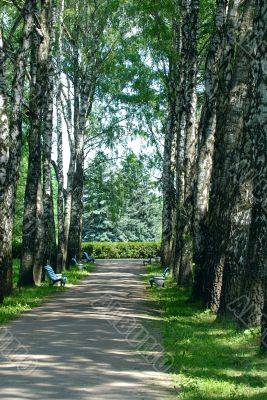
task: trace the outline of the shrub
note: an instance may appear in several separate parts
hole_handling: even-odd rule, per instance
[[[96,258],[110,259],[117,258],[141,258],[156,257],[160,255],[160,242],[89,242],[91,243],[85,242],[82,245],[82,251],[86,251],[89,254]],[[13,242],[13,258],[21,258],[21,243],[17,242]]]
[[[84,242],[86,243],[82,243],[82,251],[86,251],[89,254],[96,258],[111,258],[141,258],[156,257],[160,255],[160,242],[94,242],[88,243]]]

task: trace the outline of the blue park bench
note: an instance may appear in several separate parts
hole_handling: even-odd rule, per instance
[[[167,267],[166,267],[161,275],[155,276],[149,279],[149,282],[152,288],[153,284],[160,287],[164,287],[165,283],[165,277],[168,272],[169,272],[169,268]]]
[[[152,257],[148,257],[150,258],[147,258],[143,260],[143,264],[144,266],[148,264],[151,264],[152,262]],[[156,263],[160,263],[161,261],[161,257],[157,256],[155,257],[153,257],[153,258],[155,262]]]
[[[56,274],[53,269],[50,265],[46,265],[44,268],[46,271],[50,282],[49,284],[50,286],[56,284],[54,283],[60,282],[60,286],[65,286],[66,281],[67,283],[67,278],[61,274]]]
[[[86,271],[86,266],[84,264],[80,263],[79,264],[76,258],[76,256],[72,257],[71,260],[70,265],[73,266],[77,267],[79,271],[80,270],[85,269]]]
[[[143,264],[144,266],[148,264],[151,264],[152,262],[152,258],[151,257],[143,260]]]
[[[88,254],[87,252],[83,252],[82,259],[86,261],[86,262],[90,262],[94,263],[95,261],[94,257],[93,257],[89,255]]]

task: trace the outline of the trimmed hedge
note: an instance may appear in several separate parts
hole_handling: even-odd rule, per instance
[[[82,251],[88,251],[86,252],[96,258],[139,258],[158,257],[160,254],[160,242],[93,242],[89,243],[85,242],[87,243],[82,243]],[[13,242],[13,258],[21,258],[21,243],[17,242]]]
[[[111,259],[118,258],[141,258],[156,257],[160,255],[160,242],[93,242],[89,243],[85,242],[86,243],[82,243],[82,250],[87,252],[95,258]]]
[[[90,242],[82,242],[82,251],[86,251],[95,258],[111,259],[116,258],[141,258],[156,257],[160,255],[160,242]],[[13,242],[13,258],[21,258],[21,243],[17,242]]]

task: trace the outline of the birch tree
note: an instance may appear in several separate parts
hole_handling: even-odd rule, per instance
[[[176,114],[177,118],[176,122],[177,126],[176,170],[176,218],[174,234],[174,243],[171,264],[174,274],[178,282],[185,284],[192,282],[192,253],[191,249],[187,248],[186,238],[191,237],[192,206],[193,196],[193,180],[194,166],[196,154],[196,108],[197,104],[196,91],[197,65],[197,42],[198,20],[199,2],[196,0],[189,1],[185,0],[181,2],[181,7],[177,6],[176,10],[180,9],[181,17],[181,33],[180,37],[181,45],[181,49],[179,71],[179,86],[177,96],[177,109]]]
[[[25,84],[26,68],[29,52],[31,45],[31,36],[34,23],[34,12],[36,0],[27,0],[22,10],[23,14],[23,29],[20,47],[14,63],[14,72],[12,85],[11,102],[12,108],[9,125],[7,121],[6,107],[5,86],[3,55],[3,40],[1,35],[0,57],[1,91],[1,112],[3,125],[1,135],[1,187],[0,191],[1,199],[0,217],[2,221],[0,235],[0,275],[1,273],[0,301],[3,301],[4,294],[11,291],[12,285],[12,233],[16,194],[17,184],[18,180],[21,154],[22,136],[22,107]],[[7,282],[7,276],[11,277]]]
[[[231,229],[231,212],[235,206],[238,186],[235,184],[238,170],[234,166],[238,166],[244,122],[243,117],[247,104],[249,61],[239,43],[243,43],[244,39],[251,32],[253,21],[255,6],[254,2],[248,2],[244,9],[240,7],[240,2],[236,1],[229,5],[225,29],[226,34],[224,41],[222,60],[219,70],[217,114],[213,162],[213,168],[212,172],[207,230],[208,230],[205,251],[207,258],[205,262],[207,270],[206,289],[206,299],[209,306],[213,311],[217,311],[219,307],[221,298],[221,290],[229,240]]]
[[[57,123],[57,163],[58,197],[57,203],[58,225],[58,233],[57,240],[58,244],[57,251],[57,270],[60,272],[62,269],[63,262],[64,244],[64,185],[63,162],[63,149],[62,126],[62,116],[63,112],[61,98],[62,100],[62,76],[61,78],[62,70],[62,39],[63,21],[64,7],[65,5],[64,0],[61,0],[59,4],[58,19],[58,37],[57,41],[58,45],[57,56],[57,76],[56,101]]]
[[[214,32],[210,42],[206,63],[205,74],[205,97],[200,119],[198,130],[198,153],[197,157],[194,196],[193,227],[193,255],[195,266],[195,276],[193,288],[193,298],[202,298],[206,276],[203,268],[205,264],[206,254],[205,255],[206,229],[209,199],[210,179],[212,170],[214,143],[214,138],[216,126],[217,99],[218,81],[218,71],[222,55],[223,39],[223,30],[225,25],[226,11],[226,4],[225,0],[217,0],[216,11],[214,25]]]
[[[176,65],[172,65],[170,61],[170,70],[168,80],[168,113],[167,120],[164,127],[165,134],[163,162],[163,173],[162,177],[163,187],[163,201],[162,224],[162,242],[161,247],[162,265],[169,265],[171,256],[173,237],[173,229],[175,205],[175,150],[176,138],[175,131],[176,105],[176,90],[177,80],[175,79]]]
[[[45,99],[47,76],[47,68],[49,45],[48,18],[49,14],[49,0],[45,0],[42,4],[39,14],[39,24],[38,29],[35,33],[32,46],[31,69],[30,106],[31,113],[28,142],[29,146],[28,171],[25,191],[24,210],[22,240],[22,252],[19,283],[20,286],[32,285],[40,282],[44,251],[43,241],[44,237],[43,215],[43,197],[42,193],[41,156],[42,152],[41,141],[45,103]],[[37,279],[35,283],[33,279]],[[34,269],[37,272],[33,273]]]
[[[172,23],[172,50],[171,55],[169,58],[169,70],[167,78],[167,118],[164,127],[164,135],[163,173],[162,177],[163,189],[162,187],[163,195],[162,230],[162,240],[161,247],[162,265],[170,265],[173,241],[174,221],[176,191],[175,186],[176,142],[176,113],[177,109],[176,105],[177,99],[177,94],[179,78],[179,70],[180,36],[180,20],[177,8]]]
[[[45,5],[49,14],[47,30],[48,30],[49,43],[47,59],[47,68],[45,80],[46,82],[46,97],[44,109],[43,124],[43,155],[42,159],[43,167],[43,197],[44,219],[44,227],[45,231],[44,242],[45,246],[44,261],[48,261],[50,264],[55,265],[57,258],[57,250],[55,226],[54,215],[51,171],[52,137],[53,139],[53,105],[54,91],[55,69],[54,57],[55,37],[57,10],[56,0],[52,0]]]
[[[4,61],[3,42],[2,31],[0,28],[0,200],[2,205],[5,200],[7,189],[7,171],[9,156],[9,127],[7,111],[6,90],[4,67]],[[6,289],[6,276],[7,272],[6,265],[6,258],[9,253],[9,244],[7,236],[8,226],[7,215],[7,210],[2,209],[1,205],[1,215],[2,221],[0,229],[0,239],[1,243],[0,260],[0,303],[2,303]]]
[[[242,244],[246,251],[241,253],[244,259],[239,261],[241,265],[241,277],[237,276],[242,283],[236,282],[237,289],[235,298],[230,297],[230,309],[234,306],[236,299],[240,298],[240,302],[243,326],[256,326],[260,324],[262,317],[262,338],[261,343],[262,347],[267,346],[266,315],[266,306],[264,307],[264,295],[266,298],[266,259],[267,233],[266,212],[267,166],[266,162],[267,148],[266,138],[267,134],[266,118],[267,114],[267,55],[267,44],[266,40],[267,26],[267,5],[260,0],[257,3],[257,11],[252,33],[250,39],[250,48],[251,66],[249,76],[249,107],[245,117],[244,134],[241,157],[241,175],[239,181],[242,191],[246,191],[250,197],[249,220],[247,209],[242,214],[243,209],[239,207],[239,213],[243,218],[239,220],[241,227],[238,238],[239,242],[238,251]],[[233,275],[230,270],[229,276],[227,280]],[[244,231],[246,235],[246,240],[244,240]],[[234,314],[238,316],[237,309]],[[244,298],[246,302],[241,303]]]
[[[67,186],[65,191],[64,200],[63,228],[63,245],[62,264],[58,266],[59,270],[66,268],[67,262],[68,243],[70,226],[71,215],[72,195],[72,191],[73,179],[75,168],[75,147],[73,130],[72,119],[71,95],[70,84],[68,79],[68,90],[67,95],[65,98],[66,107],[62,107],[63,114],[67,129],[68,139],[70,151],[69,165],[68,169],[67,178]]]

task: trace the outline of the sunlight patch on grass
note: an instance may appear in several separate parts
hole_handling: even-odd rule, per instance
[[[189,302],[190,296],[190,289],[180,288],[173,282],[172,278],[167,277],[166,288],[153,288],[150,292],[153,299],[157,301],[161,309],[164,322],[163,330],[166,350],[174,361],[172,370],[174,383],[177,391],[177,400],[267,400],[267,358],[259,354],[259,328],[238,331],[234,326],[226,322],[218,322],[213,314],[203,308],[198,304]],[[157,274],[161,271],[158,265],[150,265],[149,270],[149,277]]]

